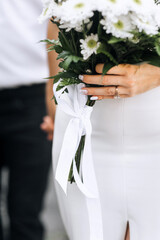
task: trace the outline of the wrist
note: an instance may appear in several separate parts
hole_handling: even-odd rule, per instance
[[[159,87],[160,85],[160,67],[155,66],[148,64],[148,66],[147,66],[149,71],[148,72],[148,76],[150,76],[150,81],[151,79],[152,77],[152,81],[154,85],[154,87]]]
[[[158,86],[160,86],[160,67],[158,67],[158,72],[157,77],[158,81],[157,79],[158,83]]]
[[[155,67],[156,69],[155,73],[156,75],[155,74],[156,84],[158,88],[160,85],[160,67]]]

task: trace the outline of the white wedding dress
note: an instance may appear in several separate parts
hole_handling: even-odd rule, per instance
[[[127,221],[130,225],[130,240],[160,240],[160,86],[143,94],[131,98],[116,100],[106,100],[98,101],[94,107],[91,120],[93,128],[92,141],[92,145],[94,164],[100,197],[102,211],[104,240],[124,240]],[[64,224],[70,240],[89,240],[89,226],[84,195],[77,189],[76,184],[68,185],[68,195],[66,196],[57,182],[56,184],[57,196]],[[57,108],[53,149],[53,154],[54,170],[56,168],[64,133],[70,118]]]

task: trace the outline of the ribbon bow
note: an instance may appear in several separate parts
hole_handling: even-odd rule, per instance
[[[59,107],[62,111],[71,116],[69,123],[65,132],[61,150],[55,176],[56,179],[66,194],[67,194],[67,190],[68,178],[72,162],[73,160],[73,175],[76,183],[80,191],[84,194],[86,198],[87,206],[90,228],[90,240],[103,240],[103,233],[101,211],[100,201],[99,196],[95,173],[94,170],[92,154],[91,145],[91,138],[92,128],[90,119],[93,108],[86,105],[87,100],[87,96],[81,94],[80,90],[84,84],[72,85],[67,87],[67,91],[65,93],[66,87],[57,92],[56,89],[58,84],[55,84],[54,89],[54,93]],[[82,159],[81,160],[81,174],[79,174],[77,168],[75,160],[75,155],[79,145],[82,136],[86,135],[85,136],[85,142]]]

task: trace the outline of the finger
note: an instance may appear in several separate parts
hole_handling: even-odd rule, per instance
[[[51,118],[49,116],[45,116],[44,115],[43,120],[46,121]]]
[[[101,95],[103,96],[98,96],[94,95],[96,96],[92,96],[92,100],[97,100],[110,99],[115,99],[115,96],[108,96],[110,95],[106,96]],[[119,95],[119,99],[125,98],[129,98],[129,95],[125,94],[123,95]]]
[[[102,74],[104,66],[104,64],[97,64],[95,69],[97,73]]]
[[[43,123],[40,125],[42,130],[49,131],[53,131],[54,125],[54,123],[51,117],[49,116],[45,116],[43,119]]]
[[[41,124],[40,125],[41,130],[45,131],[46,129],[46,124],[44,122]]]
[[[97,100],[95,101],[106,99],[114,99],[114,96],[92,96],[92,99],[90,100]]]
[[[125,94],[123,95],[119,95],[119,98],[118,99],[114,97],[116,96],[114,96],[111,98],[117,100],[121,99],[128,98],[129,98],[129,95]],[[106,97],[105,95],[103,99],[108,99],[107,95]]]
[[[51,125],[53,124],[53,121],[51,117],[49,116],[45,116],[43,119],[43,120],[46,124]]]
[[[106,76],[98,75],[84,75],[83,78],[83,82],[85,82],[87,84],[91,84],[107,86],[111,85],[118,86],[126,86],[126,78],[125,76],[121,76],[105,75]]]
[[[48,124],[44,122],[40,125],[40,127],[41,129],[46,132],[52,132],[53,130],[53,126],[54,128],[53,124]]]
[[[85,95],[92,95],[90,96],[94,95],[99,96],[99,95],[104,96],[115,96],[116,94],[116,87],[101,87],[95,88],[89,87],[91,88],[82,88],[82,89],[81,93]],[[118,94],[120,95],[129,94],[129,93],[128,89],[120,86],[118,88]]]
[[[127,64],[119,64],[119,65],[112,67],[107,73],[107,74],[120,75],[125,75],[127,71],[127,68],[131,65]],[[104,64],[98,64],[96,67],[96,72],[100,74],[102,74],[103,70]]]
[[[44,123],[43,122],[40,126],[41,130],[43,130],[45,132],[49,132],[49,130],[48,126]]]
[[[47,140],[52,141],[53,139],[53,132],[51,135],[51,133],[47,135]]]
[[[123,95],[119,95],[120,98],[127,98],[131,97],[127,94]]]

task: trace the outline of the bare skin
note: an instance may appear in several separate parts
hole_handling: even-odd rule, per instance
[[[159,86],[160,86],[160,68],[147,64],[135,65],[125,64],[121,64],[110,69],[106,75],[102,77],[101,73],[102,75],[103,64],[98,64],[96,67],[96,72],[99,74],[92,76],[94,75],[84,75],[83,78],[83,83],[102,85],[102,87],[95,88],[95,87],[84,88],[82,89],[84,94],[93,96],[94,97],[98,97],[98,100],[107,99],[113,99],[115,95],[116,91],[116,86],[118,86],[118,89],[120,97],[123,98],[133,97],[137,95],[148,91]]]
[[[54,123],[56,107],[54,101],[53,99],[52,101],[53,95],[53,81],[52,79],[48,81],[46,85],[46,99],[47,113],[48,115],[43,118],[43,121],[41,125],[40,126],[43,131],[46,132],[47,136],[47,139],[51,141],[53,138]],[[57,58],[57,54],[53,51],[48,53],[48,60],[50,76],[53,76],[57,74],[59,70],[58,64],[60,63],[55,59]],[[49,21],[48,28],[48,33],[47,38],[50,39],[57,39],[58,37],[58,30],[57,26],[50,22]]]
[[[127,228],[126,233],[125,240],[130,240],[130,235],[129,228],[129,224],[127,224]]]

